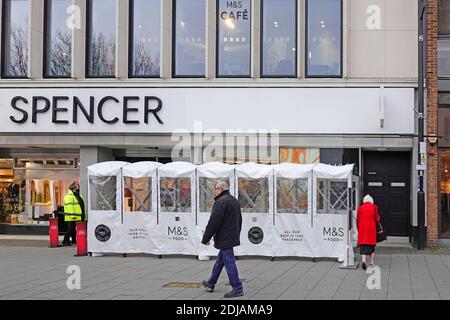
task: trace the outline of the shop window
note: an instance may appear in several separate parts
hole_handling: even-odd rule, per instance
[[[261,17],[262,21],[262,77],[296,77],[297,53],[297,0],[263,0]]]
[[[89,176],[90,192],[90,198],[91,210],[100,211],[116,211],[117,181],[116,176]]]
[[[72,4],[72,0],[45,0],[45,21],[44,26],[45,30],[44,57],[44,73],[45,77],[71,77],[71,66],[72,32],[67,25],[67,21],[68,17],[67,10]]]
[[[268,178],[251,179],[247,178],[238,178],[238,199],[241,207],[242,213],[270,213],[269,202],[269,187]]]
[[[161,47],[161,0],[132,0],[130,3],[130,58],[130,64],[129,68],[131,77],[160,77]]]
[[[214,196],[213,192],[216,185],[219,181],[225,181],[229,187],[230,183],[230,178],[216,179],[212,178],[200,177],[199,180],[199,206],[200,212],[211,212],[212,208],[214,204]]]
[[[160,178],[160,194],[161,212],[180,212],[182,213],[187,212],[187,213],[191,212],[191,191],[191,178]]]
[[[88,25],[87,30],[87,77],[115,77],[116,49],[116,4],[117,0],[88,0],[87,5],[88,5],[87,16]]]
[[[206,12],[206,4],[205,0],[174,0],[175,9],[174,26],[173,30],[175,30],[174,45],[175,54],[174,55],[174,77],[204,77],[205,73],[205,48]]]
[[[277,213],[307,214],[308,210],[308,179],[299,179],[277,178]]]
[[[124,202],[125,212],[152,212],[152,177],[133,178],[129,177],[124,177]]]
[[[441,207],[440,220],[440,233],[441,237],[446,238],[450,238],[450,151],[442,151],[440,155],[441,177],[441,202],[440,209]]]
[[[348,213],[348,208],[350,203],[348,203],[349,197],[348,189],[348,185],[346,180],[335,180],[317,179],[317,205],[316,209],[318,214],[344,214]]]
[[[307,33],[306,40],[306,77],[342,77],[342,0],[307,0],[306,18]]]
[[[251,0],[234,1],[222,0],[217,0],[217,19],[218,23],[217,46],[217,77],[250,77],[251,61]]]
[[[29,0],[4,0],[3,3],[2,21],[3,19],[2,30],[2,77],[21,78],[26,78],[28,74],[29,39],[29,32],[28,28],[29,24]]]
[[[441,78],[450,78],[450,39],[439,39],[438,42],[438,76]]]

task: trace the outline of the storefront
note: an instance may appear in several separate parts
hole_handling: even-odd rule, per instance
[[[359,194],[371,192],[378,201],[387,230],[393,235],[411,237],[415,220],[414,165],[414,114],[410,107],[416,101],[414,88],[295,88],[71,88],[0,90],[0,99],[6,112],[1,116],[1,131],[8,134],[0,138],[2,144],[11,154],[18,153],[21,148],[42,148],[44,154],[50,150],[59,157],[29,155],[4,158],[4,206],[10,211],[5,211],[2,222],[45,225],[51,215],[60,206],[68,184],[74,180],[81,180],[82,193],[86,194],[86,167],[104,161],[156,161],[160,162],[183,161],[199,164],[215,161],[231,164],[250,162],[273,164],[288,162],[302,164],[322,163],[335,165],[355,164],[353,173],[361,179]],[[371,165],[379,163],[392,163],[403,158],[396,171],[384,172],[383,167]],[[402,198],[389,196],[393,185],[396,192],[402,190]],[[403,174],[402,181],[398,180],[398,171]]]
[[[31,225],[40,226],[47,226],[49,219],[57,211],[62,211],[60,206],[63,206],[63,198],[69,184],[73,181],[79,181],[79,158],[47,157],[41,157],[30,154],[30,157],[19,157],[0,159],[0,223],[18,226],[27,226]]]

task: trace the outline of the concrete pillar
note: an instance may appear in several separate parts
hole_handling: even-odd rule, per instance
[[[44,0],[34,0],[29,2],[30,23],[29,28],[29,54],[28,58],[29,70],[29,79],[42,79],[43,75],[43,36],[44,14]]]
[[[205,77],[210,79],[214,79],[216,75],[216,9],[216,1],[204,0],[208,2],[206,2],[206,37],[205,41],[206,49],[206,58],[205,56],[206,72]]]
[[[75,79],[85,79],[85,64],[87,60],[85,56],[86,56],[86,15],[87,5],[86,0],[73,0],[73,6],[71,12],[73,16],[72,43],[72,77]]]
[[[128,78],[128,44],[129,34],[128,30],[129,22],[129,0],[117,0],[117,27],[116,40],[117,44],[116,49],[116,77],[119,79],[124,79]]]
[[[251,77],[255,79],[260,78],[261,70],[260,71],[261,55],[261,43],[260,39],[261,33],[260,27],[261,23],[260,15],[261,9],[261,4],[259,0],[252,0],[251,5],[251,11],[252,9],[251,18],[252,16],[251,26]]]
[[[161,8],[162,13],[161,26],[161,72],[161,78],[166,79],[170,79],[172,75],[172,1],[165,1],[163,0]]]
[[[80,178],[81,192],[87,199],[87,167],[91,165],[106,161],[110,161],[114,160],[113,155],[112,149],[110,149],[94,146],[95,147],[89,146],[80,146],[80,163],[81,161],[80,170]]]

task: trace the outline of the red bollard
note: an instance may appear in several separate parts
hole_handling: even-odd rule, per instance
[[[60,246],[59,245],[59,235],[58,218],[50,218],[49,221],[49,227],[50,247],[53,248]]]
[[[75,256],[79,257],[83,256],[87,256],[87,225],[85,221],[81,221],[76,223],[76,254]]]

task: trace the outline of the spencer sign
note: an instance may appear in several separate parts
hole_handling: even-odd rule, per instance
[[[66,95],[56,96],[35,96],[27,97],[18,95],[12,98],[10,102],[10,107],[14,110],[13,115],[9,116],[10,121],[16,124],[24,124],[28,123],[39,124],[50,116],[52,124],[77,124],[82,121],[92,124],[99,122],[110,125],[121,123],[130,125],[149,124],[152,118],[162,125],[163,122],[159,114],[163,107],[163,102],[159,97],[153,96],[125,96],[121,97],[109,96],[98,97],[94,96],[70,96]]]

